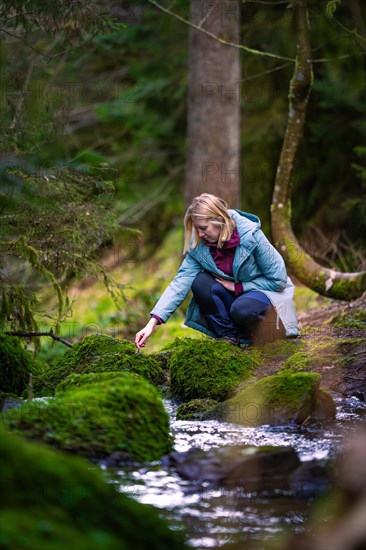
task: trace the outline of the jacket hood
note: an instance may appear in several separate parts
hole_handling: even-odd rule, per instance
[[[256,215],[238,210],[229,210],[229,213],[236,223],[238,233],[240,237],[247,236],[248,233],[253,234],[260,229],[261,225],[260,219]]]

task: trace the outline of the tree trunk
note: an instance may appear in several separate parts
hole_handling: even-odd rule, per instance
[[[189,49],[188,130],[188,143],[185,197],[188,205],[192,198],[204,192],[208,192],[222,197],[233,207],[240,207],[240,171],[239,167],[240,151],[240,69],[239,50],[218,42],[194,28],[190,28]],[[229,41],[239,43],[240,12],[238,0],[227,2],[220,0],[208,2],[204,0],[191,0],[190,18],[192,22]]]
[[[292,181],[295,159],[302,138],[306,115],[306,109],[313,76],[312,71],[307,8],[305,0],[294,2],[299,33],[295,69],[290,85],[288,120],[276,175],[271,210],[272,233],[275,245],[284,257],[291,272],[303,283],[320,294],[337,299],[349,300],[359,297],[366,289],[366,272],[352,273],[344,273],[323,267],[314,261],[303,249],[297,240],[292,230],[291,223],[291,203]]]

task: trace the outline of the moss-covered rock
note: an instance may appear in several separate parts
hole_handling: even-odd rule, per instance
[[[266,377],[251,384],[233,398],[226,401],[218,406],[215,414],[226,421],[246,425],[260,425],[264,424],[277,425],[292,423],[300,424],[316,420],[334,419],[336,410],[333,400],[327,391],[320,388],[321,376],[316,373],[307,373],[303,372],[293,373],[284,371],[276,375]]]
[[[45,366],[35,358],[33,353],[23,348],[18,338],[10,336],[0,333],[0,391],[20,395],[22,394],[29,382],[29,377],[30,373],[40,373]]]
[[[135,345],[125,340],[119,340],[103,335],[93,335],[84,338],[80,343],[75,344],[58,360],[45,371],[42,376],[34,380],[34,394],[38,396],[53,395],[57,385],[71,373],[82,374],[113,371],[126,372],[135,372],[154,384],[163,384],[167,379],[158,361],[148,354],[136,353]]]
[[[169,418],[163,406],[158,390],[144,379],[137,379],[126,373],[118,378],[114,375],[109,381],[97,382],[77,388],[71,388],[55,398],[51,398],[46,401],[28,401],[20,408],[7,411],[4,415],[4,422],[11,430],[28,438],[39,440],[65,450],[96,458],[107,456],[114,452],[125,453],[127,459],[134,459],[140,461],[156,460],[171,449],[171,439],[169,433]]]
[[[88,386],[92,386],[106,382],[115,382],[117,383],[122,380],[129,380],[132,378],[139,381],[141,378],[138,374],[114,371],[109,372],[102,372],[83,374],[77,374],[73,373],[59,383],[56,388],[56,395],[61,396],[66,391],[77,388]]]
[[[187,401],[198,398],[211,398],[219,401],[224,399],[238,386],[240,382],[249,378],[254,367],[258,362],[259,353],[256,349],[242,350],[226,342],[209,339],[200,339],[182,338],[175,341],[171,347],[173,351],[169,364],[171,377],[171,390],[173,395]]]
[[[218,401],[210,399],[194,399],[190,401],[181,405],[177,408],[176,415],[176,420],[202,420],[206,419],[211,411],[213,411],[218,404]]]
[[[18,406],[22,404],[22,399],[12,393],[4,392],[0,391],[0,411],[4,411],[10,408]]]
[[[182,550],[186,547],[180,534],[169,529],[168,525],[151,506],[140,504],[123,494],[117,492],[112,484],[106,482],[99,470],[90,471],[90,465],[81,459],[64,455],[41,445],[27,442],[10,434],[3,430],[0,439],[0,454],[2,466],[0,470],[0,483],[2,491],[0,506],[1,525],[0,532],[0,547],[4,550],[60,550],[66,548],[81,550],[167,550],[173,549]]]

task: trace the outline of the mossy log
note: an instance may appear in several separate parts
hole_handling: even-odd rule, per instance
[[[297,57],[293,76],[290,83],[288,120],[276,175],[271,208],[272,235],[276,247],[284,257],[290,271],[305,285],[322,295],[343,300],[352,300],[362,295],[366,290],[366,272],[345,273],[324,267],[319,264],[303,249],[293,232],[291,222],[291,207],[292,179],[296,156],[303,135],[308,99],[313,79],[309,33],[308,16],[306,5],[306,0],[299,0],[293,4],[297,15],[299,33]]]

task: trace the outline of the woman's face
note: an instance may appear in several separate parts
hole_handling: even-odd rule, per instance
[[[194,227],[199,237],[210,243],[214,243],[217,242],[220,234],[220,226],[213,223],[202,218],[196,218],[192,219]]]

